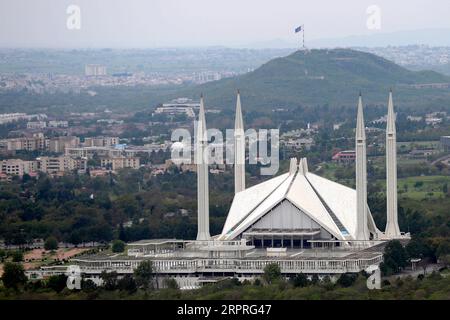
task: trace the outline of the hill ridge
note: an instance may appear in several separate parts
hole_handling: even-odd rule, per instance
[[[199,92],[203,92],[212,106],[233,109],[236,89],[240,89],[245,99],[247,108],[256,109],[266,109],[278,106],[321,105],[327,104],[335,106],[354,104],[358,93],[362,90],[366,103],[377,104],[385,104],[387,100],[387,92],[392,87],[396,92],[397,101],[409,106],[418,106],[422,103],[429,103],[435,100],[440,100],[450,101],[450,94],[449,90],[433,88],[416,89],[413,85],[432,83],[449,83],[450,88],[450,77],[431,71],[411,71],[386,59],[370,53],[349,49],[341,49],[312,49],[307,51],[299,50],[287,56],[273,59],[251,72],[235,77],[207,83],[181,91],[186,95],[195,97]]]

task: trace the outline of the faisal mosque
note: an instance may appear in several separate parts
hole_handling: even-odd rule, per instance
[[[142,260],[151,260],[160,281],[165,278],[174,278],[182,289],[195,288],[203,284],[231,277],[250,280],[261,275],[268,264],[277,263],[283,275],[289,277],[302,273],[312,277],[315,273],[320,277],[328,276],[333,279],[343,273],[366,271],[379,276],[378,265],[382,262],[384,245],[390,239],[409,239],[409,235],[401,232],[398,225],[397,201],[396,127],[392,92],[389,93],[386,138],[387,193],[386,226],[376,226],[367,202],[366,137],[361,94],[358,101],[355,137],[356,167],[356,190],[309,172],[307,158],[290,160],[289,171],[246,189],[245,174],[245,153],[246,149],[241,102],[238,91],[236,107],[234,145],[235,194],[221,234],[211,236],[209,229],[209,205],[208,163],[197,160],[198,231],[196,240],[168,239],[141,240],[127,245],[128,251],[122,254],[98,254],[81,256],[71,259],[70,264],[78,267],[82,276],[100,282],[100,272],[105,271],[115,271],[120,275],[131,274]],[[202,96],[197,124],[197,152],[203,153],[207,147],[204,100]],[[57,266],[28,271],[28,277],[39,278],[67,271],[67,266]]]

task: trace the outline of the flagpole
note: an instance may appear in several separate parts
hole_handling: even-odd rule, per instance
[[[305,31],[304,24],[302,25],[303,35],[303,49],[305,49]]]

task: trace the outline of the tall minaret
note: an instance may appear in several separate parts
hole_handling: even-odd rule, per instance
[[[242,113],[241,107],[240,94],[238,89],[237,96],[236,110],[235,123],[234,142],[235,156],[235,163],[234,167],[235,171],[235,194],[241,191],[245,190],[245,138]]]
[[[356,216],[357,214],[356,229],[356,240],[369,240],[369,235],[367,217],[367,183],[366,160],[366,140],[364,120],[363,111],[362,98],[360,93],[358,104],[357,121],[355,145],[356,143],[356,182],[357,204],[357,208]]]
[[[202,94],[200,102],[199,118],[197,124],[197,131],[196,136],[197,140],[196,151],[197,173],[197,189],[198,211],[198,227],[197,240],[210,240],[209,225],[209,194],[208,171],[208,164],[207,152],[207,139],[206,126],[203,95]]]
[[[392,89],[389,94],[388,109],[386,136],[386,169],[387,191],[387,222],[385,232],[386,236],[390,238],[396,238],[401,235],[398,223],[397,200],[397,172],[396,149],[396,133],[395,116],[392,95]]]

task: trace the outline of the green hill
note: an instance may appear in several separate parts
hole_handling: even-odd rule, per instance
[[[182,94],[193,97],[198,96],[201,91],[206,95],[208,106],[227,108],[234,107],[236,89],[241,89],[246,108],[264,109],[302,105],[321,105],[328,104],[332,106],[355,104],[359,91],[362,91],[366,104],[386,104],[388,88],[394,88],[396,96],[396,102],[412,107],[437,106],[450,101],[450,89],[436,89],[432,88],[418,89],[410,86],[416,84],[443,83],[450,83],[450,77],[431,71],[423,71],[419,72],[411,71],[376,55],[348,49],[298,51],[288,56],[274,59],[252,72],[237,77],[224,79],[217,81],[182,90]]]

